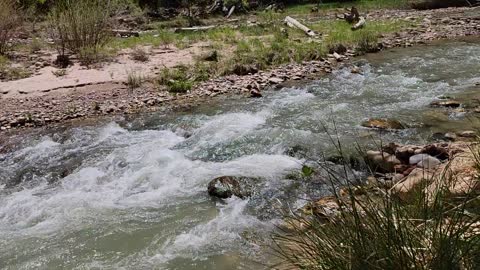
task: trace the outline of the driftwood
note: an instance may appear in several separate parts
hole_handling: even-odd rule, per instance
[[[188,32],[192,32],[205,31],[216,28],[217,26],[212,25],[210,26],[203,26],[191,27],[177,28],[175,29],[175,33]]]
[[[364,27],[364,26],[366,22],[365,18],[363,17],[359,17],[359,19],[357,23],[353,25],[351,29],[353,30],[357,30]]]
[[[234,13],[236,7],[234,4],[230,9],[226,17],[227,19],[231,17],[230,16]]]
[[[305,32],[308,36],[313,37],[317,36],[317,35],[314,31],[310,29],[306,26],[300,23],[300,22],[293,18],[289,16],[288,15],[285,19],[285,23],[290,27],[294,27],[299,29]]]

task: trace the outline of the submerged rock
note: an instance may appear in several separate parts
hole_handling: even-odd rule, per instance
[[[231,176],[223,176],[214,179],[208,183],[208,191],[209,195],[217,198],[226,199],[235,196],[243,199],[251,194],[242,188],[241,183],[247,179],[243,177]]]
[[[392,119],[369,119],[369,120],[362,123],[363,127],[380,129],[383,130],[393,129],[395,130],[404,129],[405,127],[403,124],[396,120]]]

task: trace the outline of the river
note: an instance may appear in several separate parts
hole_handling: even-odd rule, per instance
[[[472,98],[480,89],[480,43],[459,41],[379,53],[356,60],[361,74],[353,74],[348,67],[303,85],[265,92],[261,100],[238,97],[224,98],[186,112],[148,114],[129,119],[48,130],[16,136],[15,140],[23,142],[14,150],[0,155],[0,269],[264,269],[272,257],[268,248],[269,235],[280,221],[275,205],[287,202],[294,207],[304,203],[286,175],[302,166],[304,160],[299,156],[286,154],[292,149],[303,149],[308,157],[332,152],[331,136],[337,136],[347,146],[355,142],[368,143],[372,138],[403,143],[422,143],[434,139],[436,133],[480,127],[476,116],[461,111],[429,108],[429,104],[442,95],[453,96],[474,107],[476,101]],[[240,175],[261,179],[256,185],[256,193],[249,199],[212,200],[205,190],[210,179],[225,175]],[[395,118],[408,125],[407,129],[395,132],[378,132],[361,127],[361,122],[372,117]]]

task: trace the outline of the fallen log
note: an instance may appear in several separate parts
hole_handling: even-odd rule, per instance
[[[236,7],[234,6],[236,5],[232,6],[226,17],[227,19],[231,17],[231,16],[234,12]]]
[[[359,17],[359,21],[357,23],[353,25],[351,29],[354,31],[364,27],[364,26],[366,23],[366,19],[363,17]]]
[[[293,18],[289,16],[288,15],[285,19],[285,23],[290,27],[294,27],[299,29],[305,32],[308,36],[313,37],[317,36],[317,35],[314,31],[310,29],[306,26],[300,23],[300,22]]]
[[[177,28],[175,29],[175,33],[188,32],[192,32],[205,31],[213,29],[217,27],[217,26],[212,25],[210,26],[205,26],[189,27]]]

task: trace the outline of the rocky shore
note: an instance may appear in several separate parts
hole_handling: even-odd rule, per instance
[[[132,90],[125,83],[119,82],[108,82],[92,84],[83,84],[67,89],[56,89],[52,91],[45,91],[38,95],[30,95],[11,97],[0,97],[0,133],[5,133],[18,128],[42,127],[75,119],[84,119],[110,115],[129,114],[161,110],[190,107],[216,96],[223,95],[242,95],[254,97],[261,97],[264,89],[281,86],[288,82],[306,80],[318,78],[319,74],[329,73],[336,68],[347,65],[351,65],[349,60],[358,55],[355,48],[350,48],[342,53],[334,52],[321,61],[314,61],[297,64],[289,64],[267,71],[252,70],[249,74],[241,76],[233,75],[212,79],[200,84],[187,94],[174,94],[167,91],[160,91],[151,84],[145,84],[140,88]],[[450,8],[440,10],[424,11],[396,10],[378,11],[368,14],[369,20],[399,19],[408,22],[412,25],[404,31],[382,37],[381,42],[371,48],[371,52],[376,52],[384,49],[396,47],[406,47],[442,39],[451,39],[469,36],[478,36],[480,32],[480,8]],[[352,73],[357,70],[352,66]]]

